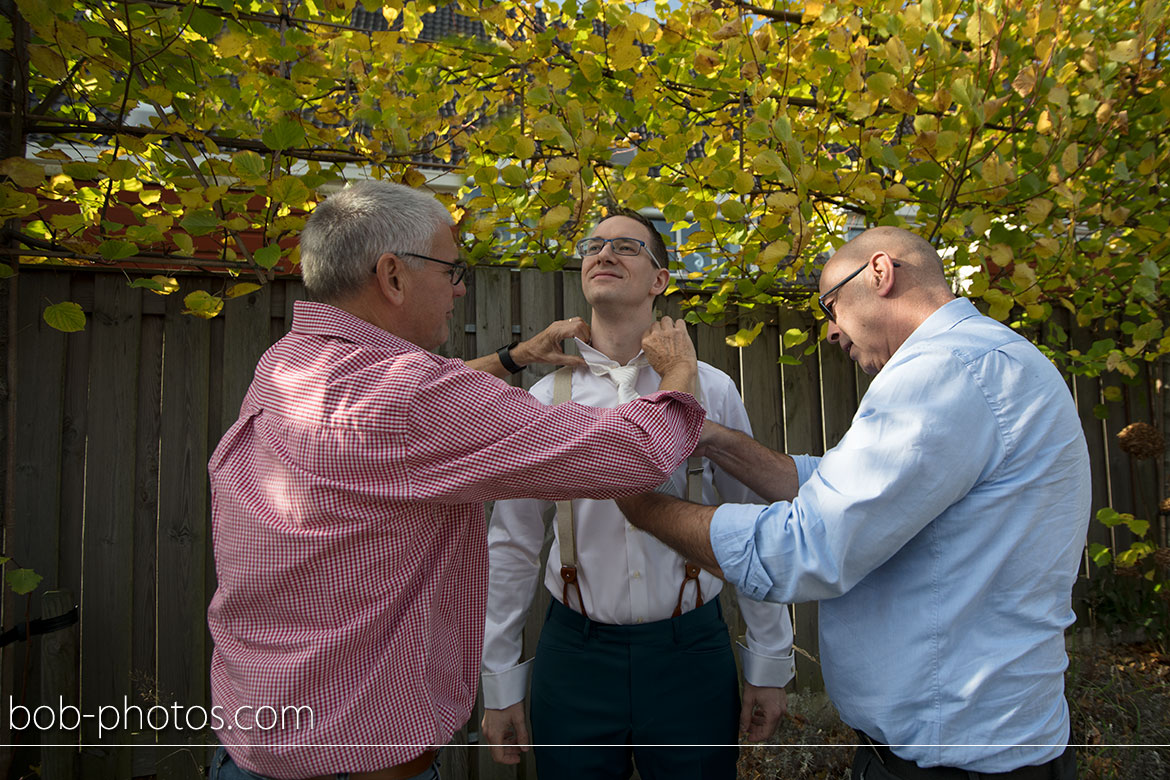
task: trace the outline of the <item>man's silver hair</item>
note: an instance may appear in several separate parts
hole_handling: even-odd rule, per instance
[[[395,183],[370,180],[351,184],[319,203],[307,220],[300,237],[301,273],[308,297],[318,301],[332,301],[347,298],[368,281],[379,258],[387,252],[431,254],[436,234],[454,224],[450,213],[431,193]],[[418,267],[425,261],[407,256],[402,261]]]

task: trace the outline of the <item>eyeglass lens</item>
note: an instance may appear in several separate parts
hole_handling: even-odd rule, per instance
[[[585,239],[578,243],[577,248],[581,255],[588,256],[599,254],[603,249],[606,243],[611,243],[614,251],[617,255],[633,256],[639,254],[644,244],[636,239],[619,237],[611,239],[593,238]]]

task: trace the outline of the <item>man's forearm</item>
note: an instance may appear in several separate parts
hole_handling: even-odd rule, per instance
[[[708,421],[699,444],[703,454],[760,496],[769,501],[791,501],[798,493],[799,483],[795,462],[786,454],[770,449],[745,434]]]
[[[512,372],[505,368],[496,353],[491,354],[471,360],[464,361],[468,367],[491,374],[501,379],[506,379],[512,375]]]
[[[661,391],[671,391],[684,392],[693,395],[697,395],[697,365],[693,363],[680,363],[674,365],[661,375],[659,389]]]
[[[614,499],[632,525],[651,534],[678,552],[689,561],[702,567],[718,577],[723,577],[710,542],[710,526],[715,507],[701,505],[692,503],[659,493],[646,493],[630,497]]]

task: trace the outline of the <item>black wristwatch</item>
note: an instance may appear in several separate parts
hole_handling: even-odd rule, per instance
[[[524,368],[516,363],[511,356],[510,351],[518,345],[519,341],[514,341],[498,349],[496,354],[504,368],[513,374],[521,372]]]

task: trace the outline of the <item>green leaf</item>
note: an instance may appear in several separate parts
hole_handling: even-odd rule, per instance
[[[185,233],[174,232],[170,236],[171,240],[176,246],[180,253],[189,257],[194,255],[194,246],[191,236]]]
[[[248,181],[264,180],[268,173],[268,166],[264,158],[260,155],[253,151],[242,151],[233,156],[231,165],[233,172],[243,180]]]
[[[0,263],[0,279],[5,279],[10,278],[16,275],[16,271],[13,266],[6,263]]]
[[[1097,566],[1107,566],[1112,560],[1112,555],[1109,547],[1097,543],[1090,543],[1088,550],[1090,558]]]
[[[1136,536],[1144,537],[1149,530],[1150,522],[1142,519],[1131,518],[1125,522],[1127,526]]]
[[[129,283],[129,287],[147,289],[160,295],[167,295],[178,290],[179,286],[176,278],[156,275],[149,278],[141,277],[135,279]]]
[[[8,572],[5,576],[6,581],[11,589],[18,595],[25,595],[35,590],[43,578],[31,569],[24,568]]]
[[[132,243],[116,240],[108,240],[101,243],[98,248],[99,254],[104,258],[111,261],[118,261],[133,256],[137,253],[137,247]]]
[[[720,211],[724,219],[730,222],[738,222],[742,220],[746,213],[746,208],[741,201],[730,199],[723,202],[720,206]]]
[[[62,165],[63,172],[76,180],[96,181],[101,177],[102,173],[101,168],[94,164],[86,162],[70,162]]]
[[[188,294],[183,300],[187,308],[182,312],[205,319],[210,319],[219,314],[223,307],[223,299],[203,290],[198,290]]]
[[[191,16],[191,20],[190,24],[193,29],[205,38],[210,40],[220,33],[223,28],[224,24],[221,18],[217,15],[203,9],[196,5]]]
[[[282,151],[286,149],[299,147],[305,140],[305,131],[303,126],[298,122],[288,119],[283,119],[268,128],[262,133],[261,140],[267,147],[276,151]]]
[[[204,235],[213,232],[220,227],[219,219],[214,212],[209,209],[201,209],[187,213],[179,223],[190,234],[196,236]]]
[[[305,186],[299,177],[289,175],[280,177],[269,185],[268,192],[270,198],[277,203],[300,207],[311,195],[310,191]]]
[[[806,330],[797,328],[790,328],[784,332],[782,339],[784,348],[788,349],[800,344],[807,340],[809,334]]]
[[[253,252],[253,260],[259,265],[264,268],[269,269],[275,266],[281,260],[281,248],[277,245],[273,244],[260,248]]]
[[[86,323],[84,312],[79,304],[72,302],[63,302],[46,307],[43,313],[43,318],[48,325],[62,332],[75,332],[84,330]]]

